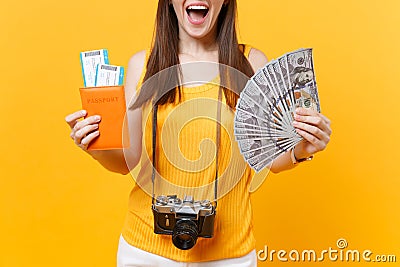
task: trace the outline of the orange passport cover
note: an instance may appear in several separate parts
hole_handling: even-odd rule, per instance
[[[79,89],[82,103],[82,108],[87,111],[87,116],[98,115],[102,116],[99,125],[99,130],[100,134],[96,139],[92,141],[88,147],[88,150],[117,149],[125,148],[129,146],[129,141],[128,128],[126,116],[126,106],[124,90],[124,86],[106,86],[102,87],[87,87]]]

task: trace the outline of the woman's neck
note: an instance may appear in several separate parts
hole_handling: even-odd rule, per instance
[[[184,63],[196,61],[207,61],[218,62],[218,44],[216,40],[215,34],[210,34],[210,35],[200,39],[197,39],[187,35],[188,34],[180,34],[179,47],[179,51],[180,63]]]
[[[219,71],[218,64],[212,64],[219,62],[218,53],[218,44],[215,37],[197,39],[180,33],[179,48],[179,59],[183,76],[182,84],[186,87],[199,86],[212,80],[218,76]],[[186,65],[186,63],[194,63],[199,61],[204,62],[194,68],[192,64]],[[205,62],[214,62],[212,63],[203,63]]]

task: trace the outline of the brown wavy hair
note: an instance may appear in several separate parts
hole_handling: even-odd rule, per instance
[[[177,17],[173,7],[168,0],[159,0],[156,18],[155,31],[153,39],[153,45],[146,65],[147,69],[143,81],[143,85],[138,96],[131,109],[140,107],[155,97],[157,104],[160,105],[171,103],[176,103],[176,96],[180,102],[181,97],[181,86],[173,86],[179,84],[179,78],[182,76],[180,67],[169,68],[173,66],[179,66],[179,30]],[[234,109],[238,98],[238,94],[243,89],[244,85],[240,78],[233,74],[231,70],[237,70],[249,77],[253,76],[254,72],[249,62],[243,53],[244,46],[238,44],[236,29],[237,11],[237,5],[236,0],[230,0],[222,6],[217,22],[217,34],[218,54],[220,66],[219,68],[221,84],[229,84],[231,88],[222,87],[227,104]],[[156,87],[154,83],[149,83],[147,87],[145,82],[158,73]],[[232,67],[233,69],[225,67],[227,66]],[[170,89],[172,84],[174,89]]]

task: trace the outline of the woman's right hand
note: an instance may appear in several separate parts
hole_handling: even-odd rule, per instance
[[[123,149],[89,150],[87,150],[88,145],[96,139],[101,134],[98,128],[101,118],[99,115],[87,117],[87,111],[81,110],[66,116],[65,119],[71,129],[70,137],[73,139],[76,145],[89,154],[104,167],[109,170],[117,173],[126,174],[138,164],[141,158],[142,152],[142,109],[139,108],[134,110],[127,110],[127,115],[129,130],[130,147]],[[136,98],[136,88],[139,82],[144,67],[145,69],[146,51],[143,50],[135,54],[129,61],[126,77],[125,92],[125,98],[129,100]]]
[[[67,122],[71,129],[70,137],[72,138],[77,146],[86,151],[89,144],[96,138],[100,135],[98,128],[98,125],[102,118],[98,115],[91,116],[86,118],[87,112],[86,110],[81,110],[70,114],[65,117],[65,121]]]

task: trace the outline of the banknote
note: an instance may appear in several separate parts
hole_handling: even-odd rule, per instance
[[[280,142],[283,140],[294,140],[294,137],[289,137],[291,136],[284,137],[281,135],[276,134],[272,133],[261,133],[263,134],[257,133],[248,133],[246,134],[235,134],[235,140],[238,140],[236,141],[251,139],[249,140],[267,139],[271,139],[273,143]]]
[[[286,124],[289,124],[289,120],[284,117],[282,112],[284,109],[282,101],[279,101],[280,97],[279,92],[275,90],[275,87],[271,83],[271,82],[267,76],[265,71],[263,68],[256,72],[255,75],[250,80],[255,84],[249,83],[246,87],[243,93],[248,95],[256,101],[261,93],[266,99],[270,109],[273,107],[279,117],[281,117]]]
[[[258,172],[273,161],[277,157],[282,154],[288,151],[297,144],[301,140],[287,139],[274,140],[270,139],[250,139],[238,140],[240,151],[248,163],[252,167]]]
[[[270,166],[273,162],[273,160],[283,153],[282,152],[276,149],[274,149],[261,154],[259,154],[245,161],[257,172],[261,171],[264,168]]]
[[[274,142],[270,139],[245,139],[243,140],[238,140],[237,143],[238,141],[240,151],[242,154],[251,150],[253,150],[257,148],[265,147],[270,145],[270,146],[274,147]]]
[[[294,93],[296,101],[296,107],[312,108],[320,113],[320,106],[318,94],[317,86],[315,78],[314,66],[312,52],[312,48],[307,48],[309,49],[304,49],[293,52],[286,55],[288,67],[290,87]]]
[[[234,131],[235,136],[255,135],[259,135],[261,137],[268,136],[266,137],[275,138],[293,138],[293,135],[288,133],[268,130],[264,129],[256,129],[240,128],[236,127],[235,126]]]
[[[281,130],[268,128],[264,127],[256,127],[245,123],[235,122],[234,127],[234,131],[235,139],[245,139],[237,136],[253,135],[257,135],[257,134],[263,137],[263,139],[265,135],[267,135],[271,138],[292,138],[299,137],[298,135],[291,132],[286,132]]]
[[[311,48],[295,50],[267,63],[264,67],[259,69],[249,80],[240,94],[235,113],[234,124],[234,133],[239,149],[249,166],[257,172],[271,165],[276,158],[293,148],[304,139],[297,132],[293,125],[295,109],[298,107],[309,108],[320,112],[320,105],[315,75],[313,57]]]
[[[287,140],[283,141],[279,143],[279,147],[275,144],[270,145],[257,148],[250,149],[249,151],[243,153],[244,158],[245,156],[246,161],[251,162],[251,165],[254,166],[262,162],[272,154],[276,156],[278,156],[286,152],[297,143],[292,140]]]
[[[270,141],[266,142],[265,143],[266,139],[260,138],[258,139],[253,139],[260,143],[264,145],[262,146],[249,148],[246,152],[253,152],[258,150],[262,150],[257,154],[261,154],[264,152],[272,150],[279,150],[282,152],[286,152],[288,147],[295,143],[298,143],[298,140],[290,139],[287,138],[283,139],[277,139],[273,141],[270,140],[272,139],[267,139]],[[246,160],[250,158],[245,156]],[[248,140],[250,139],[245,139]]]
[[[239,129],[237,130],[244,129],[254,130],[265,131],[269,131],[270,129],[271,128],[255,125],[249,124],[245,122],[242,122],[234,121],[234,129]]]
[[[280,91],[282,92],[283,96],[282,100],[283,100],[288,108],[289,113],[287,114],[290,116],[288,120],[293,121],[294,115],[295,105],[294,98],[293,100],[290,93],[289,95],[289,91],[286,87],[286,83],[279,64],[278,60],[274,60],[270,65],[273,71],[274,76],[278,85]]]
[[[296,132],[287,130],[287,129],[286,125],[282,125],[277,122],[275,122],[271,119],[269,119],[265,117],[261,117],[258,115],[254,115],[250,112],[237,107],[236,111],[237,115],[237,122],[245,122],[248,123],[252,121],[254,125],[258,125],[267,128],[271,132],[278,133],[282,132],[283,133],[288,133],[293,134]],[[293,129],[295,128],[292,125]],[[243,121],[243,119],[247,120]]]
[[[261,161],[267,157],[272,154],[272,155],[276,154],[277,149],[272,143],[270,146],[266,146],[255,149],[252,149],[248,151],[243,153],[244,158],[248,161],[251,166],[254,166],[258,164],[257,162]]]
[[[284,130],[290,131],[290,130],[292,126],[287,123],[283,120],[282,113],[277,111],[275,108],[276,107],[265,105],[261,99],[261,103],[257,103],[257,98],[252,97],[247,95],[246,92],[242,92],[241,97],[242,101],[246,103],[246,105],[250,106],[251,108],[256,110],[256,112],[251,114],[253,114],[257,117],[266,118],[272,123],[281,126],[281,128],[286,129]],[[240,105],[240,103],[239,102],[238,107],[243,110],[244,110],[244,105]]]
[[[280,71],[283,77],[283,79],[284,85],[288,95],[290,98],[291,104],[294,105],[296,104],[296,99],[293,90],[291,90],[290,77],[289,69],[286,55],[277,59],[277,61],[279,65]]]
[[[243,96],[246,100],[246,96],[253,100],[253,102],[258,103],[260,107],[267,111],[275,110],[270,114],[275,116],[279,120],[283,120],[282,111],[281,113],[282,108],[277,106],[276,107],[277,101],[276,95],[272,94],[272,91],[269,86],[264,86],[263,89],[259,88],[257,84],[255,79],[251,79],[246,85],[245,89],[241,92],[241,96]],[[261,78],[261,76],[256,73],[254,78],[258,77]],[[282,122],[287,124],[290,122],[284,120]]]
[[[235,117],[235,123],[244,123],[246,124],[264,128],[269,129],[280,127],[279,123],[273,123],[267,119],[260,119],[255,116],[250,112],[246,110],[242,110],[242,109],[238,107],[236,108]]]
[[[276,101],[280,104],[276,106],[282,106],[283,108],[282,112],[285,119],[288,123],[289,125],[293,118],[291,115],[292,111],[292,108],[289,102],[290,102],[287,98],[287,92],[281,87],[277,77],[276,77],[273,65],[272,65],[274,61],[272,61],[264,67],[265,72],[267,76],[271,82],[272,85],[278,93],[278,98]]]
[[[268,111],[268,108],[264,108],[262,107],[262,103],[258,103],[254,101],[253,101],[247,96],[243,94],[241,97],[241,101],[237,103],[237,110],[241,110],[248,113],[252,115],[256,118],[261,118],[268,123],[270,123],[276,125],[283,126],[281,120],[277,115],[272,113]],[[261,100],[257,100],[261,102],[263,101]]]
[[[274,158],[275,159],[284,153],[285,152],[279,151],[281,150],[276,150],[274,154],[268,153],[267,155],[261,154],[260,153],[259,158],[262,160],[253,160],[256,164],[251,167],[257,172],[259,172],[266,167],[270,166],[273,162]],[[296,144],[297,143],[294,143],[287,147],[287,151],[288,151],[293,148]],[[247,161],[249,164],[251,166],[249,162],[250,161]]]

